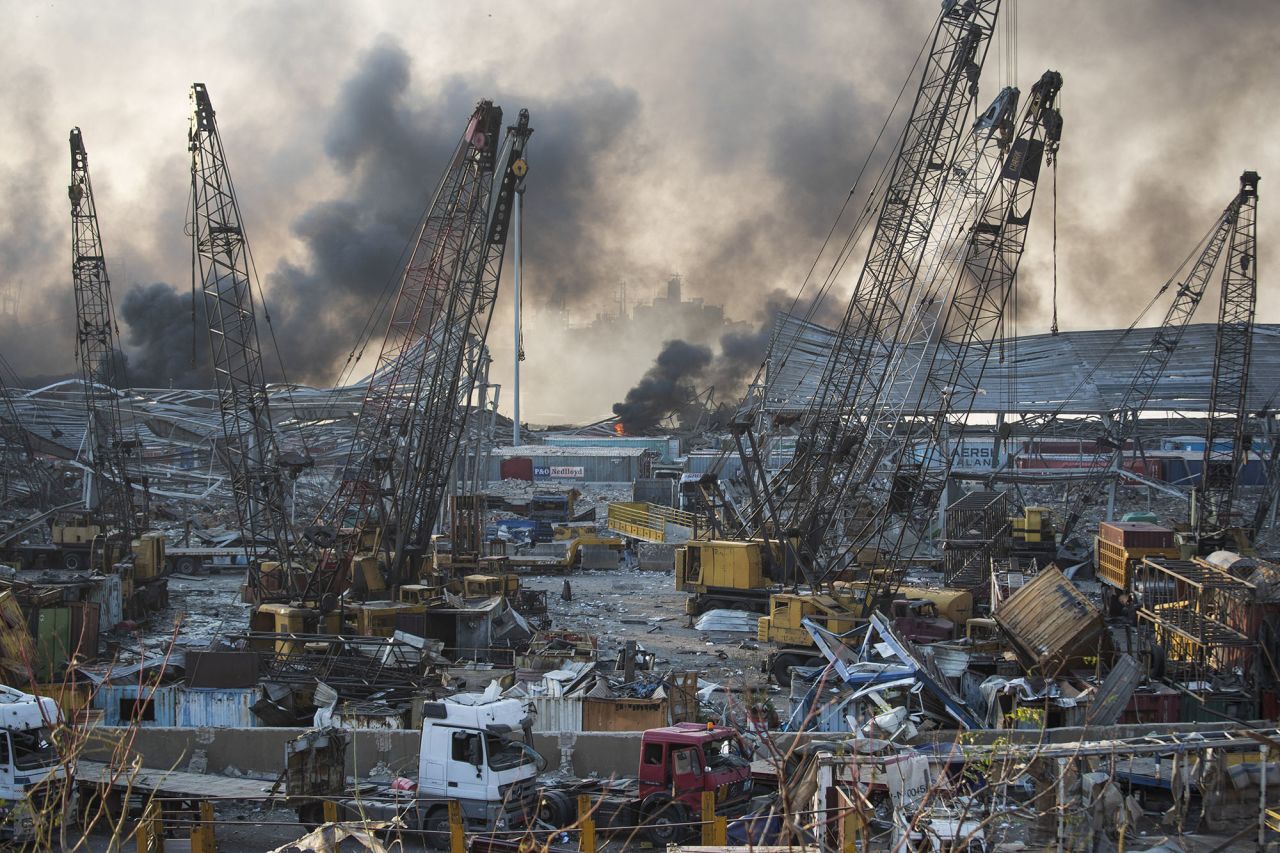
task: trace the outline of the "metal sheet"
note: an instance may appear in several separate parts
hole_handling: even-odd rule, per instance
[[[172,727],[176,725],[176,685],[166,685],[154,687],[133,684],[113,684],[103,683],[97,688],[92,701],[92,707],[103,712],[102,724],[108,726],[126,726],[134,724],[143,727]]]
[[[259,725],[258,718],[249,711],[259,695],[259,688],[253,687],[230,689],[199,689],[183,688],[175,691],[176,707],[176,725],[184,727],[245,728]]]
[[[581,697],[568,698],[564,697],[532,696],[521,701],[532,704],[537,714],[533,728],[533,732],[577,732],[583,730],[583,703]]]
[[[1111,726],[1117,723],[1127,706],[1142,678],[1141,668],[1135,659],[1126,653],[1118,658],[1090,704],[1085,717],[1085,725]]]
[[[990,361],[983,374],[982,391],[973,402],[972,411],[984,413],[1010,412],[1047,413],[1061,410],[1069,414],[1110,411],[1120,404],[1155,330],[1147,329],[1110,329],[1027,336],[1001,343],[1003,358]],[[785,313],[776,320],[764,406],[767,411],[804,411],[812,399],[833,348],[834,331]],[[1173,362],[1154,390],[1147,410],[1207,411],[1215,343],[1215,325],[1197,324],[1187,327]],[[1254,335],[1247,404],[1251,412],[1269,406],[1274,389],[1280,384],[1280,324],[1257,324]],[[910,381],[904,374],[893,384],[893,398],[920,399],[919,376]],[[933,410],[940,400],[927,394],[922,409]],[[922,345],[909,344],[909,351]]]
[[[1023,662],[1052,675],[1071,654],[1082,652],[1103,629],[1102,614],[1056,567],[1042,572],[999,604],[992,613],[993,618],[1010,639]]]

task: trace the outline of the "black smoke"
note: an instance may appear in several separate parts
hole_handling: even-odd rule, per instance
[[[371,352],[379,347],[388,318],[371,316],[373,306],[398,287],[404,252],[417,230],[420,217],[477,100],[492,96],[504,109],[504,122],[513,124],[521,107],[530,109],[534,134],[530,143],[525,216],[525,267],[543,302],[562,301],[592,290],[613,262],[600,242],[614,202],[603,186],[605,165],[616,152],[639,108],[635,92],[593,80],[552,100],[522,97],[516,92],[497,97],[486,82],[453,78],[430,100],[415,95],[410,55],[398,45],[385,40],[366,54],[358,70],[341,90],[326,137],[325,153],[348,182],[342,197],[318,201],[295,220],[291,229],[305,247],[304,257],[284,260],[268,277],[268,289],[291,378],[319,383],[336,379],[363,335],[371,339]]]
[[[131,386],[141,388],[207,388],[215,385],[210,363],[210,348],[203,299],[197,294],[193,319],[191,293],[180,293],[167,283],[154,283],[129,290],[121,304],[121,315],[126,325],[125,343],[128,347],[127,370]]]
[[[712,361],[712,352],[710,348],[677,340],[666,341],[654,364],[627,394],[623,402],[614,404],[613,410],[628,434],[643,434],[656,429],[663,420],[673,415],[682,416],[688,413],[698,393],[697,380],[703,377]]]

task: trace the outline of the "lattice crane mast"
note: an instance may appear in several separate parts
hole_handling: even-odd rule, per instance
[[[130,459],[139,444],[135,437],[125,437],[118,391],[126,382],[117,343],[118,331],[90,177],[88,159],[80,128],[70,131],[71,177],[68,192],[71,207],[74,299],[76,308],[77,356],[85,397],[89,469],[85,477],[84,506],[96,523],[120,533],[127,548],[140,523],[145,529],[147,518],[138,518],[133,496]]]
[[[413,463],[398,493],[399,506],[396,547],[397,553],[426,547],[452,482],[457,452],[477,371],[476,359],[486,357],[483,351],[499,286],[513,206],[528,169],[523,153],[531,133],[528,110],[521,110],[516,125],[508,128],[504,143],[498,152],[484,216],[474,218],[470,238],[472,242],[460,268],[456,285],[445,292],[449,302],[436,306],[437,323],[430,336],[435,356],[431,361],[421,418],[417,419],[416,447],[409,447],[405,459]]]
[[[1111,451],[1109,456],[1095,458],[1089,467],[1088,474],[1075,494],[1061,530],[1063,542],[1074,532],[1086,504],[1094,498],[1105,482],[1108,468],[1119,466],[1125,445],[1138,435],[1138,417],[1150,401],[1202,299],[1232,233],[1246,199],[1246,190],[1242,179],[1242,188],[1219,216],[1211,230],[1198,257],[1181,283],[1177,283],[1174,299],[1144,350],[1137,370],[1126,388],[1119,404],[1106,414],[1097,443]],[[1171,281],[1163,286],[1162,291],[1176,283]],[[1252,193],[1256,196],[1256,181]]]
[[[879,573],[877,585],[864,601],[869,609],[897,588],[907,564],[907,537],[915,536],[914,548],[933,517],[960,447],[949,445],[949,427],[953,422],[964,423],[982,389],[983,375],[1004,330],[1005,313],[1011,299],[1028,232],[1043,163],[1056,159],[1063,122],[1057,104],[1063,80],[1057,72],[1047,70],[1034,86],[1011,145],[1002,146],[999,171],[968,234],[960,270],[944,301],[935,345],[930,347],[929,363],[914,399],[916,416],[907,419],[895,446],[897,455],[888,498],[882,502],[863,534],[852,541],[898,557],[895,571]]]
[[[798,532],[798,564],[810,585],[816,588],[829,566],[819,569],[827,532],[854,484],[867,481],[871,472],[865,466],[876,454],[864,452],[868,442],[874,441],[880,402],[890,380],[888,366],[908,329],[909,310],[950,170],[955,160],[1000,5],[999,0],[970,0],[945,4],[935,32],[916,99],[893,164],[867,258],[843,318],[796,453],[798,462],[793,471],[794,515],[775,526]]]
[[[1240,475],[1252,438],[1246,406],[1257,290],[1256,265],[1256,212],[1259,176],[1255,171],[1242,173],[1237,212],[1231,226],[1224,269],[1215,342],[1214,369],[1207,420],[1196,523],[1197,541],[1218,540],[1227,529],[1240,526],[1232,521],[1232,510]]]
[[[476,370],[469,361],[481,356],[499,280],[512,200],[527,170],[522,151],[532,131],[525,109],[499,146],[503,110],[487,100],[475,108],[430,204],[405,271],[376,366],[366,391],[343,481],[325,514],[333,526],[313,528],[313,541],[323,547],[303,598],[331,604],[345,585],[350,559],[361,538],[376,534],[375,551],[385,557],[394,586],[406,560],[423,551],[444,498]],[[358,534],[355,542],[338,538],[335,529],[352,525]]]
[[[256,318],[248,243],[207,87],[198,83],[191,87],[192,113],[189,134],[193,202],[191,228],[196,267],[209,326],[209,336],[224,442],[221,447],[230,475],[239,525],[250,562],[249,585],[258,592],[259,600],[287,600],[299,579],[292,576],[293,541],[285,501],[286,469],[294,474],[307,462],[281,454],[272,424]],[[283,563],[286,578],[274,589],[263,588],[261,566],[267,558]]]

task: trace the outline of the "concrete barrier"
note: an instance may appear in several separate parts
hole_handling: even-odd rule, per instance
[[[129,744],[128,755],[141,757],[144,767],[184,770],[197,750],[205,752],[207,773],[220,774],[231,768],[246,775],[274,779],[283,768],[286,743],[306,731],[302,728],[136,728],[94,726],[83,755],[86,760],[109,761],[123,742]],[[569,732],[534,734],[535,748],[547,759],[547,772],[558,772],[565,761],[571,763],[570,775],[631,776],[636,775],[641,732]],[[419,732],[411,730],[353,730],[346,771],[349,777],[367,777],[374,771],[417,777]]]

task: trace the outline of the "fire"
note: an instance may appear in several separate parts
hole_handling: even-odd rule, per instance
[[[621,421],[615,422],[613,429],[616,435],[622,436],[625,435],[625,429],[623,424]]]

